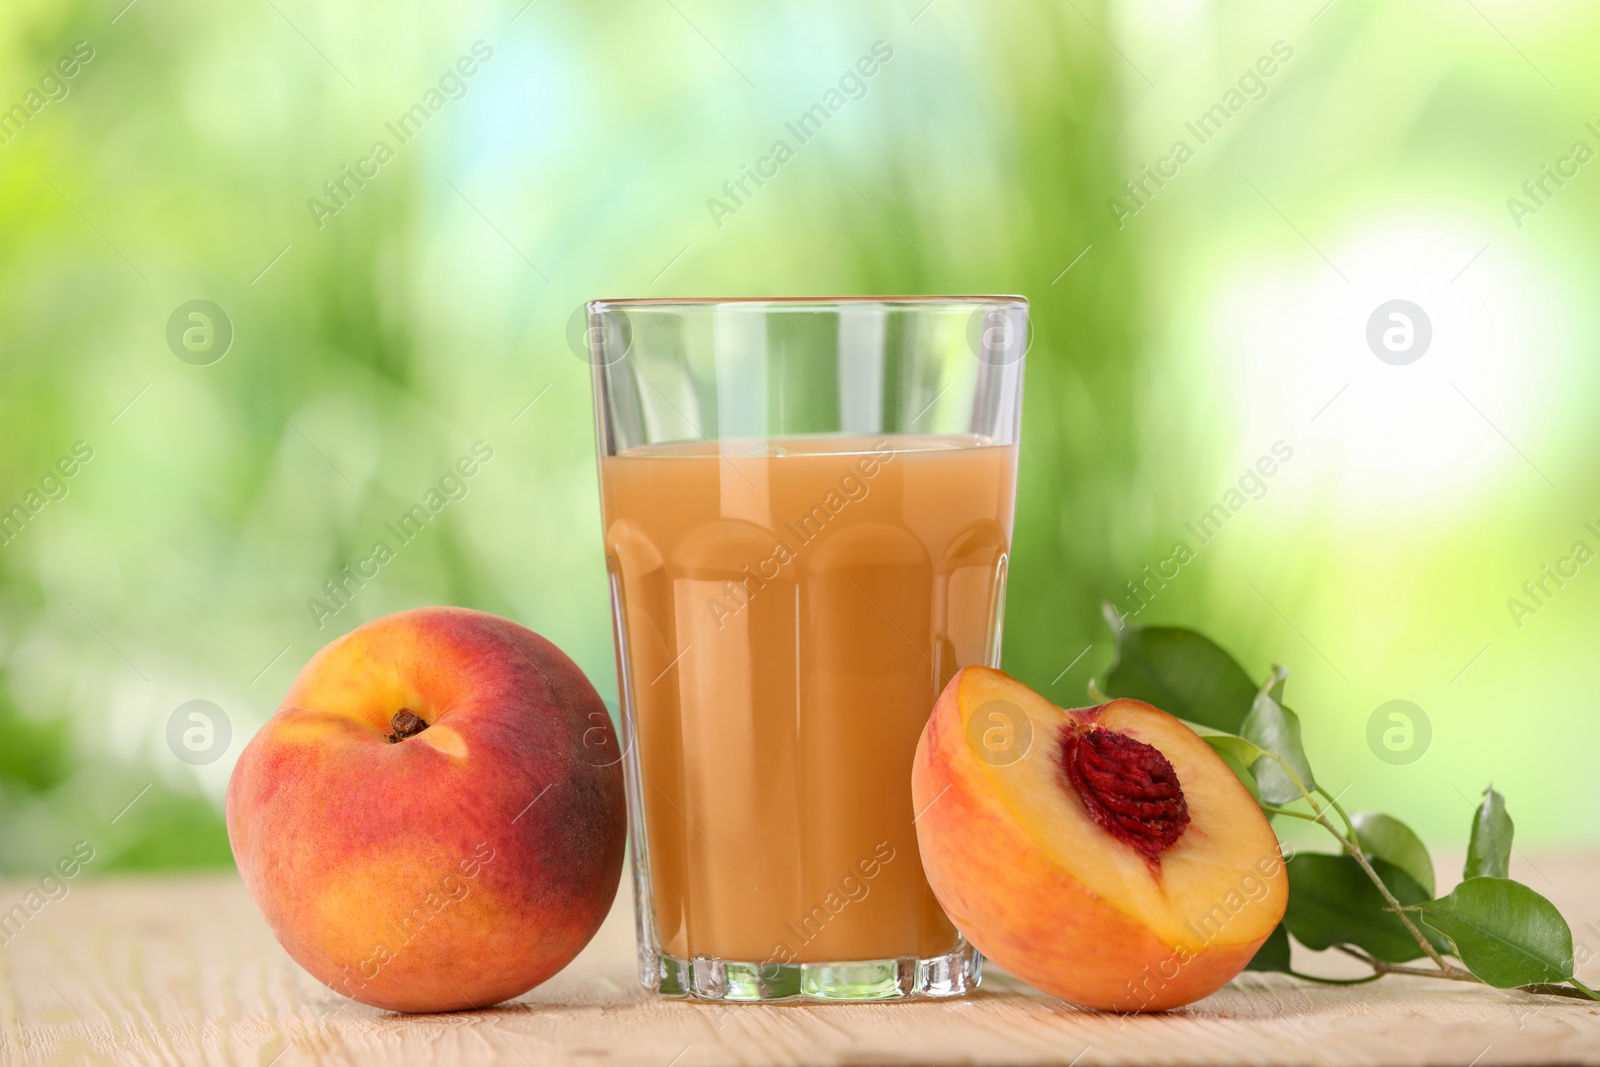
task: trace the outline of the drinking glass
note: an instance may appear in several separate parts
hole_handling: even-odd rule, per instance
[[[1015,491],[1028,304],[1015,296],[592,301],[588,306],[587,351],[592,366],[606,564],[611,592],[628,794],[641,983],[664,995],[735,1001],[854,1000],[955,996],[977,987],[981,960],[938,906],[920,867],[909,778],[918,739],[938,694],[959,667],[998,664]]]

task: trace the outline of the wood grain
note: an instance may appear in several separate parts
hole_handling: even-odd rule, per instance
[[[278,946],[233,875],[171,878],[118,878],[76,883],[65,898],[45,905],[0,951],[0,1064],[217,1064],[288,1067],[304,1064],[641,1064],[650,1067],[707,1067],[714,1064],[860,1064],[1063,1063],[1302,1064],[1329,1067],[1351,1064],[1600,1064],[1600,1005],[1397,976],[1360,987],[1321,987],[1279,975],[1246,975],[1199,1005],[1160,1016],[1108,1016],[1073,1009],[991,969],[979,994],[966,1000],[876,1005],[723,1006],[663,1000],[643,993],[636,982],[630,900],[625,889],[599,937],[564,973],[524,998],[490,1010],[411,1018],[382,1012],[337,997],[301,972]],[[1537,856],[1526,880],[1555,901],[1572,922],[1586,980],[1600,982],[1600,855]],[[1351,962],[1324,954],[1296,959],[1302,970],[1350,974]],[[21,899],[30,883],[0,882],[0,910]]]

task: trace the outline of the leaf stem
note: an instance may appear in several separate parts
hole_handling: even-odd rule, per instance
[[[1453,969],[1448,973],[1441,971],[1390,963],[1378,959],[1363,951],[1358,951],[1350,946],[1341,944],[1334,947],[1338,950],[1372,967],[1377,974],[1399,974],[1423,977],[1438,978],[1482,984],[1482,980],[1464,971]]]
[[[1571,985],[1583,993],[1588,998],[1592,1000],[1600,1000],[1600,994],[1574,977],[1572,977],[1567,980]]]
[[[1313,975],[1290,969],[1284,972],[1294,977],[1304,980],[1328,985],[1347,986],[1369,983],[1383,977],[1383,973],[1376,970],[1373,974],[1356,978],[1340,979]]]
[[[1279,764],[1316,815],[1315,821],[1319,823],[1339,841],[1347,854],[1355,860],[1383,896],[1389,909],[1394,913],[1429,959],[1448,977],[1455,977],[1456,971],[1431,944],[1405,912],[1404,908],[1369,863],[1352,832],[1350,836],[1343,835],[1328,817],[1327,810],[1320,805],[1293,768],[1275,753],[1263,749],[1263,754]]]
[[[1334,948],[1372,967],[1375,977],[1391,974],[1443,979],[1482,985],[1488,984],[1466,970],[1454,969],[1449,973],[1384,962],[1342,943]],[[1573,977],[1568,980],[1575,989],[1559,983],[1538,983],[1514,987],[1519,991],[1537,995],[1551,995],[1577,999],[1593,999],[1600,1000],[1600,996]]]
[[[1559,996],[1585,1000],[1600,999],[1600,997],[1592,996],[1593,992],[1574,979],[1568,980],[1579,988],[1573,989],[1566,985],[1555,983],[1541,983],[1516,987],[1518,991],[1534,994]]]
[[[1447,977],[1457,977],[1457,969],[1450,965],[1426,938],[1369,863],[1359,845],[1353,842],[1346,842],[1346,851],[1358,863],[1382,894],[1391,910],[1400,920],[1426,954]]]
[[[1263,802],[1259,804],[1262,810],[1271,815],[1280,815],[1315,823],[1319,822],[1314,816],[1286,808],[1268,804]]]
[[[1335,798],[1319,785],[1315,791],[1322,795],[1341,818],[1348,830],[1350,840],[1357,841],[1357,836],[1352,820]]]
[[[1386,963],[1382,961],[1372,961],[1381,974],[1401,974],[1421,977],[1438,978],[1480,984],[1487,984],[1468,972],[1457,969],[1446,972],[1404,965]]]

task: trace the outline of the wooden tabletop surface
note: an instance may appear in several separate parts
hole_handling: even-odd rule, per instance
[[[1600,1063],[1600,1005],[1395,975],[1357,988],[1320,986],[1279,975],[1245,975],[1204,1002],[1164,1015],[1118,1017],[1075,1010],[991,969],[978,995],[958,1001],[865,1005],[726,1006],[665,1000],[644,993],[636,983],[630,901],[625,888],[599,936],[562,975],[514,1002],[486,1011],[411,1017],[382,1012],[339,998],[304,974],[278,946],[234,875],[215,875],[78,881],[61,900],[49,902],[0,946],[0,1064],[233,1064],[280,1067],[304,1064],[641,1064],[650,1067],[705,1067],[712,1064],[1194,1063],[1199,1064],[1472,1064]],[[1534,856],[1538,872],[1518,872],[1553,900],[1572,922],[1583,978],[1600,986],[1600,854]],[[1350,974],[1346,959],[1296,957],[1300,969]],[[0,911],[21,900],[32,883],[0,882]]]

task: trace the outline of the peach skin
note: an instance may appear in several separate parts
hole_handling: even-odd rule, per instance
[[[626,820],[619,747],[603,702],[576,665],[546,640],[505,618],[454,608],[422,608],[377,619],[328,644],[303,668],[280,708],[243,751],[230,780],[225,811],[231,845],[245,884],[286,951],[321,983],[364,1003],[397,1011],[426,1012],[483,1007],[521,994],[555,974],[589,942],[612,904],[623,864]]]

